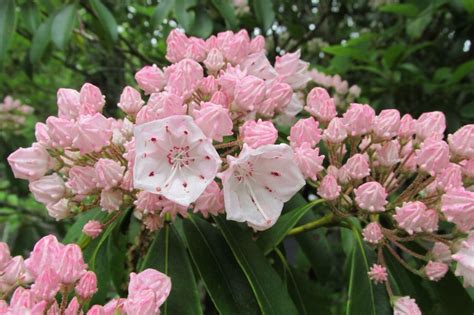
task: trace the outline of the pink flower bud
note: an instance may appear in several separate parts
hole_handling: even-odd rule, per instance
[[[368,273],[369,278],[376,284],[382,283],[387,281],[388,277],[387,271],[385,267],[381,265],[375,264],[373,264]]]
[[[401,138],[408,138],[412,137],[415,133],[415,128],[416,122],[412,117],[410,114],[404,114],[400,121],[400,127],[398,133]]]
[[[140,309],[152,309],[154,314],[158,313],[159,308],[164,302],[168,296],[171,290],[171,279],[164,274],[152,269],[147,269],[138,274],[134,273],[130,273],[130,280],[128,290],[128,298],[124,305],[128,315],[129,313],[130,304],[139,304],[141,305]],[[144,314],[142,313],[130,313],[133,314]],[[152,299],[149,298],[151,295]]]
[[[195,122],[200,128],[206,136],[216,141],[223,142],[223,136],[228,136],[233,134],[232,130],[233,124],[229,111],[221,105],[209,102],[201,103],[201,109],[193,111],[193,115],[195,119]]]
[[[126,167],[120,165],[119,163],[111,159],[101,158],[96,162],[95,167],[96,176],[97,182],[97,187],[103,188],[108,191],[114,187],[118,186],[123,176]]]
[[[58,118],[53,116],[47,117],[46,123],[50,140],[51,145],[55,147],[65,148],[71,146],[73,142],[74,137],[76,133],[76,129],[74,121],[62,118]]]
[[[71,214],[69,203],[69,199],[64,198],[57,201],[59,202],[48,204],[46,207],[49,215],[54,218],[58,221],[69,217]]]
[[[450,249],[449,246],[441,242],[435,242],[435,243],[431,251],[432,254],[435,261],[443,262],[448,264],[451,260],[451,256],[452,254]]]
[[[249,52],[254,53],[262,51],[265,49],[265,39],[262,35],[258,35],[250,41],[250,43]]]
[[[446,142],[439,140],[435,140],[433,137],[424,141],[421,145],[420,149],[416,151],[416,163],[419,165],[420,169],[428,173],[432,176],[442,171],[449,163],[449,148]]]
[[[206,218],[210,215],[209,214],[216,216],[220,213],[224,213],[224,205],[223,194],[218,184],[213,180],[206,188],[202,195],[195,201],[194,206],[194,213],[199,212]]]
[[[126,300],[127,299],[121,298],[116,298],[109,301],[109,302],[104,305],[104,311],[106,315],[110,315],[121,314],[123,313],[124,304]]]
[[[345,171],[347,172],[350,177],[351,178],[355,180],[360,179],[362,179],[370,175],[370,170],[369,165],[368,158],[366,155],[360,154],[355,154],[347,160],[346,164],[344,166]]]
[[[235,35],[230,32],[223,32],[218,34],[217,38],[217,42],[218,48],[222,51],[224,56],[227,61],[234,65],[241,63],[248,54],[249,53],[250,39],[246,30],[241,30]]]
[[[379,115],[375,117],[373,127],[373,131],[376,137],[381,140],[388,140],[398,135],[400,127],[400,114],[398,110],[394,109],[390,109],[386,110],[382,110]]]
[[[224,61],[224,57],[220,50],[216,49],[217,48],[212,48],[209,52],[206,59],[205,58],[204,63],[207,69],[210,73],[217,73],[220,69],[224,67],[225,63]]]
[[[456,155],[464,159],[474,159],[474,124],[469,124],[471,125],[466,125],[461,128],[454,133],[449,135],[448,139],[450,150]]]
[[[104,309],[104,307],[100,305],[93,305],[89,310],[86,315],[106,315]],[[153,314],[151,313],[142,313],[145,314]]]
[[[261,79],[251,75],[248,75],[236,84],[234,92],[234,103],[237,109],[241,111],[252,111],[263,102],[265,95],[265,82]]]
[[[449,165],[445,168],[437,175],[436,180],[436,184],[437,188],[442,190],[446,192],[452,189],[462,187],[463,184],[462,179],[462,170],[461,166],[453,163],[449,163]]]
[[[415,232],[421,232],[423,231],[425,216],[425,212],[427,208],[425,204],[419,201],[415,201],[411,202],[406,202],[400,207],[396,207],[396,214],[392,216],[397,222],[399,227],[404,230],[411,235]]]
[[[230,101],[228,97],[225,93],[221,91],[216,91],[212,96],[210,100],[211,103],[218,104],[224,107],[228,108],[230,103]]]
[[[426,276],[427,276],[429,280],[434,281],[438,281],[444,277],[447,272],[449,268],[447,264],[441,262],[437,262],[429,261],[425,269]]]
[[[10,301],[10,306],[8,314],[28,314],[37,315],[44,314],[47,306],[47,301],[43,301],[37,302],[35,301],[34,296],[31,291],[22,287],[18,287],[15,291]]]
[[[52,141],[49,135],[48,128],[46,124],[39,122],[35,124],[35,137],[37,142],[46,148],[50,147],[52,145]]]
[[[468,231],[474,228],[474,192],[468,191],[461,187],[459,188],[450,190],[442,196],[441,203],[441,209],[445,216],[447,220],[454,223],[463,231]]]
[[[91,271],[88,271],[84,273],[75,287],[75,291],[79,297],[83,300],[87,300],[91,298],[97,291],[97,278],[95,273]]]
[[[203,77],[203,70],[200,64],[195,61],[191,59],[183,59],[183,60],[166,68],[165,72],[165,76],[167,80],[166,90],[171,93],[180,96],[187,100],[194,92],[198,86]]]
[[[182,115],[186,114],[187,106],[183,103],[183,99],[180,96],[166,92],[159,93],[153,93],[150,97],[148,101],[147,105],[142,108],[137,115],[136,120],[136,124],[141,124],[155,120],[165,118],[176,115]]]
[[[301,89],[305,87],[307,83],[311,78],[307,70],[310,63],[305,62],[300,59],[300,52],[299,50],[293,53],[287,53],[282,56],[281,57],[277,56],[275,62],[275,69],[283,80],[283,82],[288,83],[292,88],[296,90]]]
[[[156,93],[161,91],[165,85],[165,81],[163,72],[155,65],[151,66],[145,66],[135,74],[135,79],[142,90],[147,94]]]
[[[187,48],[185,53],[185,57],[188,58],[192,59],[198,62],[203,62],[205,59],[208,53],[206,42],[203,39],[195,37],[190,37],[189,40]]]
[[[378,244],[383,237],[382,231],[380,225],[376,222],[371,222],[363,229],[362,234],[363,236],[365,241],[372,244]]]
[[[400,144],[398,140],[393,140],[385,143],[383,146],[376,150],[376,157],[381,166],[387,167],[391,167],[398,163],[400,160],[399,154],[400,150]]]
[[[166,41],[167,46],[166,59],[173,63],[176,63],[180,61],[185,58],[186,52],[190,42],[186,35],[177,29],[173,29],[169,34]]]
[[[415,299],[410,298],[409,296],[405,296],[397,299],[394,306],[394,315],[422,315],[421,311],[416,303]]]
[[[428,138],[432,138],[441,139],[443,138],[443,134],[446,128],[446,122],[445,115],[441,112],[436,111],[432,112],[423,113],[416,122],[415,126],[416,134],[417,138],[424,140]]]
[[[123,111],[129,115],[133,116],[137,114],[142,107],[144,103],[144,102],[141,97],[141,94],[135,89],[132,87],[129,86],[125,87],[120,97],[120,102],[117,106],[123,110]]]
[[[68,120],[77,118],[81,111],[80,97],[80,93],[74,89],[60,88],[57,92],[58,116],[61,118],[68,119]]]
[[[314,147],[320,141],[321,137],[321,129],[318,128],[320,124],[312,117],[305,119],[300,119],[296,124],[291,127],[290,134],[288,138],[292,147],[300,146],[304,143],[308,143],[310,147]]]
[[[179,214],[183,217],[187,217],[187,213],[188,207],[184,206],[183,206],[163,197],[160,200],[159,204],[162,209],[160,215],[163,216],[168,213],[172,215],[171,216],[173,220],[175,219],[177,214]]]
[[[328,174],[322,179],[319,187],[317,191],[318,195],[322,198],[326,200],[331,201],[337,199],[339,196],[341,191],[341,187],[338,185],[336,177],[333,176]]]
[[[260,118],[257,122],[250,120],[246,121],[240,128],[240,135],[245,143],[249,145],[249,147],[254,148],[254,149],[267,144],[274,144],[278,136],[278,132],[271,121],[262,121]]]
[[[388,203],[386,199],[387,197],[387,193],[382,185],[378,182],[372,181],[363,184],[356,189],[354,189],[355,196],[355,200],[358,206],[363,209],[372,212],[376,212],[385,211],[385,205]]]
[[[352,103],[347,111],[343,115],[343,122],[346,128],[347,133],[351,136],[358,136],[366,134],[370,132],[372,128],[373,121],[375,117],[375,113],[373,109],[368,105]]]
[[[80,92],[81,114],[86,114],[93,115],[96,113],[101,112],[103,107],[105,104],[105,98],[98,87],[89,83],[85,83],[81,88]]]
[[[466,160],[459,163],[462,167],[462,174],[468,178],[474,178],[474,159],[468,159],[470,160]]]
[[[29,188],[32,193],[37,201],[42,203],[46,205],[49,204],[58,202],[62,198],[64,197],[66,191],[64,182],[60,176],[56,173],[51,174],[29,183]]]
[[[78,301],[77,297],[73,297],[73,298],[69,303],[66,309],[65,310],[65,314],[63,315],[76,315],[80,314],[81,306]]]
[[[320,87],[316,87],[311,90],[307,97],[307,105],[305,108],[305,110],[322,122],[328,122],[332,120],[337,114],[335,103],[333,99],[331,99],[328,93],[325,89]]]
[[[61,283],[66,284],[70,284],[74,283],[81,278],[86,271],[87,266],[84,262],[82,253],[81,249],[78,245],[74,244],[67,244],[61,251],[61,257],[59,261],[59,265],[57,271],[60,278]]]
[[[437,211],[436,211],[432,209],[427,209],[423,214],[423,222],[421,225],[422,230],[428,232],[433,232],[437,230],[438,228],[438,221],[439,219]]]
[[[100,205],[102,209],[107,211],[110,212],[118,211],[123,202],[123,193],[119,190],[102,190],[100,197]],[[125,175],[123,180],[122,181],[122,185],[125,178]]]
[[[278,78],[277,80],[278,74],[273,67],[267,57],[264,51],[252,54],[247,56],[244,61],[240,65],[241,69],[246,72],[247,75],[252,75],[262,79],[266,80],[267,86],[271,85],[275,82],[282,82]],[[267,91],[267,97],[269,94]]]
[[[150,213],[154,213],[160,208],[160,204],[162,197],[156,194],[151,193],[144,191],[142,191],[138,193],[137,198],[134,203],[137,209],[145,214]]]
[[[470,232],[467,238],[461,244],[460,248],[456,254],[452,255],[452,259],[457,262],[457,266],[455,272],[455,276],[462,276],[464,279],[464,286],[466,287],[470,286],[470,287],[474,286],[474,279],[472,269],[474,258],[474,233]]]
[[[3,242],[0,242],[0,271],[4,270],[4,269],[10,261],[12,259],[9,248],[7,244]]]
[[[73,193],[78,194],[86,195],[96,188],[96,182],[97,182],[95,170],[92,166],[73,166],[69,171],[68,175],[69,179],[65,186],[71,189]]]
[[[15,256],[10,260],[5,268],[1,271],[0,278],[0,291],[5,292],[14,287],[18,282],[23,282],[25,275],[25,268],[24,261],[22,256]]]
[[[294,160],[300,170],[303,174],[305,178],[310,178],[313,180],[317,180],[317,174],[323,170],[322,164],[324,159],[324,155],[319,156],[319,148],[312,148],[309,142],[304,142],[299,146],[294,148]]]
[[[322,137],[325,142],[336,144],[343,142],[347,137],[347,132],[344,124],[343,123],[342,119],[337,117],[332,119],[329,123],[328,127],[324,130]]]
[[[7,160],[11,167],[14,175],[17,178],[29,180],[35,180],[41,178],[49,169],[52,164],[51,158],[48,153],[44,147],[37,143],[33,143],[32,147],[26,148],[19,148],[14,152],[10,154]]]
[[[51,268],[47,268],[42,271],[40,275],[36,278],[34,283],[31,288],[32,292],[38,300],[52,301],[58,292],[60,288],[60,280],[58,274]]]
[[[103,227],[103,226],[99,221],[93,220],[89,220],[83,227],[82,232],[86,235],[92,238],[95,238],[102,233]]]
[[[213,95],[218,89],[218,82],[216,78],[212,76],[206,76],[208,77],[204,77],[199,84],[199,90],[205,94],[208,95]]]
[[[265,99],[258,107],[258,112],[265,116],[269,116],[270,117],[274,115],[275,111],[280,111],[284,108],[290,103],[292,98],[293,92],[291,88],[288,84],[273,80],[267,86],[266,95]]]
[[[97,113],[93,115],[86,115],[80,116],[76,124],[76,134],[73,140],[73,147],[79,149],[81,154],[85,154],[99,151],[105,146],[109,145],[112,134],[112,130],[110,125],[110,121],[105,118],[101,113]]]
[[[28,272],[35,278],[39,276],[43,270],[50,268],[54,270],[57,270],[62,249],[65,245],[60,244],[54,235],[48,235],[39,240],[34,246],[29,258],[25,261],[25,265]]]
[[[156,300],[152,291],[145,291],[140,297],[130,298],[127,299],[124,304],[124,309],[126,310],[126,314],[132,315],[149,314],[159,314],[159,307],[156,303]]]

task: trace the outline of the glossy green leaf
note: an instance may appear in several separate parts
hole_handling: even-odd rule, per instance
[[[452,78],[452,82],[457,82],[464,78],[465,76],[470,74],[474,72],[474,60],[470,60],[460,65],[454,70]]]
[[[245,275],[240,268],[225,240],[218,230],[209,223],[194,215],[191,215],[188,220],[184,220],[184,230],[192,259],[216,308],[220,314],[260,314],[259,307]]]
[[[75,25],[77,20],[77,7],[75,3],[73,4],[65,5],[55,16],[52,22],[51,31],[51,35],[53,43],[60,49],[64,49],[72,34]]]
[[[407,33],[410,37],[414,39],[418,38],[422,35],[426,28],[430,23],[433,17],[433,15],[428,11],[424,11],[420,16],[411,21],[407,23],[406,27]]]
[[[388,13],[392,13],[401,15],[409,17],[415,17],[419,12],[419,10],[417,6],[413,4],[405,3],[394,3],[392,4],[387,4],[380,7],[379,6],[379,11]]]
[[[462,117],[469,118],[474,118],[474,103],[470,103],[461,108],[460,113]]]
[[[252,3],[253,9],[257,19],[262,28],[264,33],[271,27],[275,19],[275,14],[272,1],[262,0],[253,0]]]
[[[172,314],[187,314],[191,315],[198,314],[202,314],[202,311],[196,282],[188,255],[182,241],[173,225],[165,225],[157,234],[149,249],[147,254],[143,262],[141,269],[152,268],[164,273],[170,277],[172,282],[172,290],[166,302],[161,308],[161,314],[165,315]]]
[[[333,45],[333,46],[322,47],[322,51],[335,56],[343,56],[361,60],[367,60],[367,56],[366,51],[363,50],[365,49],[360,49],[356,47],[352,46]]]
[[[24,6],[21,7],[21,17],[22,17],[29,32],[33,33],[32,34],[36,31],[40,21],[40,16],[37,8],[35,4],[31,2],[27,2]]]
[[[245,274],[253,290],[262,313],[267,314],[297,314],[298,312],[282,280],[271,266],[258,246],[251,238],[250,231],[246,228],[241,228],[238,224],[226,220],[222,217],[216,217],[215,220],[226,240],[241,268]]]
[[[159,26],[162,22],[170,13],[174,5],[175,1],[176,0],[163,0],[158,4],[154,11],[151,19],[151,23],[155,28]]]
[[[224,19],[226,23],[226,27],[228,28],[235,29],[238,25],[238,21],[235,14],[235,10],[230,1],[226,0],[212,0],[213,5],[214,5]]]
[[[118,39],[118,30],[117,23],[114,17],[107,7],[99,0],[89,0],[92,8],[100,23],[106,32],[109,38],[114,42]]]
[[[118,227],[108,239],[107,246],[107,257],[108,259],[112,283],[114,284],[116,291],[123,294],[126,290],[126,285],[124,288],[124,284],[128,283],[129,277],[128,271],[126,267],[127,251],[127,236],[123,234]]]
[[[39,62],[45,52],[47,47],[51,40],[51,30],[52,18],[50,17],[41,24],[36,31],[33,37],[31,45],[29,54],[31,64],[35,64]]]
[[[4,59],[8,49],[13,33],[14,35],[16,24],[16,13],[15,11],[16,5],[14,0],[1,0],[0,3],[0,65]]]
[[[192,26],[194,25],[196,17],[194,11],[190,10],[190,6],[191,7],[196,4],[194,0],[175,0],[175,9],[174,7],[176,18],[179,24],[188,32],[192,31]]]
[[[280,217],[275,225],[269,229],[261,233],[257,241],[257,243],[264,252],[266,255],[279,244],[284,238],[287,234],[300,220],[305,214],[315,206],[325,201],[321,199],[319,199],[308,203],[286,213]]]
[[[211,18],[207,12],[203,7],[200,7],[200,8],[196,10],[196,16],[194,24],[191,28],[189,34],[202,38],[206,38],[210,36],[212,34],[213,28],[213,23]]]

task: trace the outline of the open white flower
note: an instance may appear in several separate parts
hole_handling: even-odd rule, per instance
[[[265,145],[254,150],[245,144],[239,157],[228,156],[229,169],[220,174],[223,184],[225,207],[227,215],[227,219],[242,222],[246,221],[251,226],[258,230],[263,230],[272,226],[280,216],[283,204],[305,185],[305,180],[299,169],[293,160],[293,151],[287,144]]]
[[[135,127],[136,158],[134,166],[134,187],[153,193],[162,195],[168,199],[180,205],[187,206],[196,200],[215,177],[220,166],[221,160],[210,139],[205,136],[190,116],[180,115],[152,121]]]

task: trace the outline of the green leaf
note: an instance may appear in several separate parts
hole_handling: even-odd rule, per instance
[[[212,34],[213,28],[213,23],[211,18],[207,12],[203,7],[201,7],[196,10],[196,18],[194,24],[191,28],[189,34],[192,35],[202,38],[206,38],[210,35]]]
[[[355,59],[363,60],[367,60],[367,52],[354,46],[352,46],[333,45],[333,46],[322,47],[322,51],[335,56],[340,56],[351,57]]]
[[[235,13],[234,7],[232,6],[230,1],[226,0],[212,0],[213,5],[214,5],[224,19],[226,23],[226,28],[235,29],[238,25],[238,21],[236,16]]]
[[[191,256],[194,263],[215,306],[220,314],[259,314],[259,308],[246,277],[240,268],[225,240],[218,230],[209,223],[194,215],[190,215],[189,219],[184,221],[184,231]]]
[[[110,268],[111,280],[114,285],[117,292],[122,293],[126,292],[126,287],[122,286],[127,283],[129,275],[127,271],[126,265],[127,251],[127,236],[121,233],[120,229],[116,229],[112,235],[108,238],[107,249],[107,255],[108,261]]]
[[[194,25],[195,21],[195,12],[191,11],[189,11],[191,7],[195,5],[197,1],[193,0],[189,1],[185,0],[175,0],[175,9],[174,7],[176,18],[179,24],[184,28],[186,32],[188,32],[192,31],[192,26]]]
[[[173,225],[165,225],[157,234],[153,242],[150,247],[142,265],[141,269],[152,268],[164,273],[170,277],[172,282],[172,290],[166,302],[162,307],[162,314],[166,315],[171,314],[202,314],[201,303],[200,305],[199,294],[192,268],[188,255],[182,241]]]
[[[468,13],[471,13],[469,14],[474,15],[474,0],[462,0],[464,7]]]
[[[77,7],[76,3],[72,3],[74,4],[65,5],[55,16],[52,23],[51,29],[51,33],[53,43],[60,49],[64,49],[66,45],[70,38],[77,20]]]
[[[114,42],[118,39],[118,30],[117,23],[114,17],[107,7],[99,0],[89,0],[92,8],[99,21],[106,32],[109,38]]]
[[[38,28],[33,37],[30,49],[30,62],[35,65],[40,60],[44,53],[51,39],[51,30],[52,18],[50,17],[41,24]]]
[[[238,224],[226,220],[222,217],[215,217],[216,222],[239,264],[248,279],[256,297],[262,313],[267,314],[297,314],[298,312],[288,293],[282,280],[266,259],[263,253],[252,239],[248,229],[241,228]]]
[[[35,4],[30,2],[28,2],[28,3],[21,7],[21,17],[23,17],[26,26],[29,32],[34,33],[37,29],[40,19],[39,13],[37,8]]]
[[[163,19],[165,19],[170,13],[174,5],[175,1],[173,0],[163,0],[158,4],[153,13],[151,20],[151,25],[156,28],[157,27],[162,23]]]
[[[474,118],[474,103],[470,103],[461,108],[460,113],[462,117],[467,118]]]
[[[387,4],[380,7],[379,6],[379,11],[388,13],[392,13],[401,15],[409,17],[414,17],[419,14],[419,10],[417,6],[413,4],[404,4],[400,3],[398,4]]]
[[[325,201],[323,199],[319,199],[308,203],[293,210],[281,216],[273,227],[261,233],[257,241],[257,243],[263,251],[265,255],[275,248],[285,237],[288,232],[295,226],[306,213],[316,205]]]
[[[275,14],[272,1],[268,0],[253,0],[252,2],[253,10],[256,16],[257,21],[258,21],[262,28],[264,34],[270,27],[271,27],[275,19]]]
[[[16,5],[14,0],[1,0],[0,3],[0,64],[2,63],[6,55],[12,36],[15,32],[16,22],[16,13],[15,11]]]
[[[423,33],[426,28],[430,23],[432,19],[433,15],[432,16],[431,10],[427,11],[428,9],[423,12],[422,12],[420,16],[411,21],[406,25],[406,29],[407,33],[412,39],[416,39],[420,37]]]
[[[466,75],[471,74],[474,70],[474,60],[470,60],[458,66],[455,70],[452,77],[452,82],[455,83],[459,81],[465,77]]]

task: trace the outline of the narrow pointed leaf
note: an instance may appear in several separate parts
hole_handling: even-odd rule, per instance
[[[164,19],[168,16],[172,9],[174,5],[175,1],[173,0],[164,0],[159,3],[152,14],[151,23],[155,28],[160,24],[162,23],[163,19]]]
[[[117,23],[114,17],[107,7],[99,0],[90,0],[91,6],[99,21],[106,32],[109,38],[114,42],[118,39],[118,30]]]
[[[16,21],[16,13],[15,11],[16,5],[14,0],[1,0],[0,3],[0,64],[2,63],[7,51],[12,37],[15,31]]]
[[[230,1],[222,0],[212,0],[213,5],[214,5],[224,19],[226,23],[226,27],[228,28],[235,29],[238,25],[238,21],[235,14],[235,10]]]
[[[56,15],[53,20],[51,30],[51,34],[53,43],[60,49],[64,49],[71,36],[73,30],[76,23],[77,11],[77,7],[75,3],[64,6]]]
[[[30,49],[30,62],[35,65],[41,58],[44,54],[51,40],[51,30],[52,18],[49,18],[43,22],[38,28],[35,33],[33,37]]]
[[[275,14],[272,1],[262,0],[253,0],[252,5],[253,3],[253,7],[257,20],[260,24],[264,32],[266,32],[272,25],[275,19]]]

